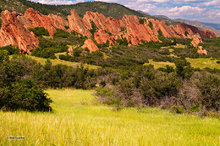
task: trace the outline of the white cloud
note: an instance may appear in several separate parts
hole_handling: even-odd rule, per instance
[[[78,2],[82,2],[85,0],[79,1],[78,0],[75,2],[68,0],[29,0],[31,1],[38,2],[44,4],[50,4],[61,5],[65,5],[74,4]]]
[[[212,1],[205,2],[204,5],[208,6],[213,5],[220,6],[220,0],[210,0]]]

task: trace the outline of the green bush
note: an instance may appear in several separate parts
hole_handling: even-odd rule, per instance
[[[4,50],[0,50],[0,63],[7,62],[9,59],[9,55],[8,51]]]
[[[68,38],[70,35],[70,33],[65,31],[61,29],[56,29],[56,33],[54,34],[54,38],[60,38],[58,37],[64,38]]]
[[[19,80],[21,81],[14,82],[10,85],[12,86],[0,88],[0,109],[8,111],[24,110],[29,111],[50,111],[53,109],[50,107],[50,103],[53,101],[48,98],[47,99],[47,94],[34,83],[33,81],[29,80]]]
[[[52,59],[56,59],[55,53],[55,49],[51,48],[44,48],[44,49],[40,47],[38,47],[32,51],[32,55],[37,57],[48,58]]]
[[[145,19],[139,19],[139,24],[143,24],[147,21]]]
[[[148,25],[153,31],[153,25],[151,21],[150,20]]]
[[[19,54],[20,50],[19,51],[18,47],[13,46],[9,45],[10,46],[0,47],[0,50],[6,50],[9,54],[10,55],[15,54]]]
[[[189,34],[186,30],[185,32],[185,36],[187,36]]]
[[[28,28],[30,32],[31,30],[36,36],[40,37],[44,35],[45,36],[49,36],[49,33],[45,28],[41,27],[38,27],[34,28]]]

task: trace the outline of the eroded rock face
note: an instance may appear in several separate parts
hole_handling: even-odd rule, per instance
[[[27,9],[24,15],[24,16],[18,18],[23,21],[23,25],[24,24],[26,28],[33,27],[31,28],[38,27],[44,27],[49,33],[52,38],[54,34],[55,33],[57,28],[60,29],[65,30],[65,26],[69,26],[68,25],[67,21],[62,18],[62,17],[55,15],[51,14],[47,16],[45,15],[43,15],[37,11],[34,11],[34,9],[31,8]]]
[[[89,48],[87,49],[91,52],[89,53],[94,52],[99,50],[95,43],[90,39],[88,39],[83,43],[85,44],[81,47],[85,49],[85,48]]]
[[[202,46],[199,46],[197,52],[199,54],[203,55],[207,55],[208,54],[207,50],[203,50]]]
[[[71,30],[81,34],[84,36],[88,36],[86,37],[91,38],[92,36],[92,35],[89,30],[88,27],[88,25],[87,27],[80,16],[79,18],[79,16],[76,12],[75,10],[71,10],[71,15],[68,16],[69,27],[70,29]]]
[[[139,18],[137,16],[129,15],[125,15],[122,20],[125,24],[126,28],[124,37],[129,41],[127,42],[131,42],[131,44],[136,45],[140,44],[143,41],[148,41],[146,42],[155,41],[159,41],[158,37],[155,35],[154,34],[150,27],[146,24],[139,24]]]
[[[54,33],[55,33],[57,28],[65,30],[65,26],[69,26],[68,31],[74,31],[85,36],[89,38],[85,43],[83,47],[85,48],[87,47],[91,52],[99,50],[95,43],[90,39],[94,36],[95,41],[99,44],[102,44],[108,42],[111,44],[116,43],[116,40],[119,39],[126,38],[130,45],[136,45],[140,44],[144,41],[151,42],[149,41],[160,42],[159,35],[169,38],[188,38],[192,39],[192,45],[195,47],[199,47],[199,43],[202,43],[202,38],[209,38],[216,37],[215,33],[209,30],[205,30],[203,31],[193,26],[188,25],[184,24],[180,24],[172,25],[168,26],[162,21],[151,19],[144,17],[139,17],[132,15],[125,15],[122,20],[110,17],[106,17],[100,13],[87,11],[83,18],[79,17],[75,10],[71,10],[71,15],[68,16],[68,23],[66,20],[59,16],[51,14],[47,16],[41,14],[37,11],[35,11],[31,8],[26,11],[24,15],[19,14],[15,13],[16,12],[11,13],[7,11],[2,12],[2,28],[0,32],[0,46],[12,45],[17,46],[23,51],[27,52],[30,50],[35,48],[38,44],[38,38],[31,32],[26,28],[33,27],[43,27],[48,30],[49,34],[53,37]],[[93,30],[94,34],[92,34],[90,30]],[[142,21],[140,25],[140,20]]]
[[[9,45],[17,46],[21,51],[22,52],[28,52],[33,49],[37,47],[39,43],[39,39],[31,32],[26,28],[22,22],[17,18],[21,16],[22,15],[15,13],[17,12],[12,12],[12,13],[6,10],[1,13],[2,21],[2,27],[0,31],[0,47],[6,46]]]

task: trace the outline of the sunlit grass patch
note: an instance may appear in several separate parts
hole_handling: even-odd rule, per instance
[[[20,112],[0,112],[0,145],[80,145],[143,145],[212,145],[219,145],[220,126],[220,122],[218,119],[208,118],[201,118],[191,115],[183,115],[173,114],[168,111],[155,108],[146,108],[142,109],[138,112],[136,108],[125,108],[119,111],[112,110],[112,107],[100,104],[97,104],[95,95],[93,95],[94,91],[92,90],[58,89],[60,90],[49,89],[47,92],[52,100],[54,101],[52,105],[54,112],[52,113],[33,113],[18,111]],[[11,140],[7,140],[7,136],[25,136],[25,140],[16,141]]]
[[[149,63],[145,63],[144,65],[150,65],[150,64],[154,66],[155,69],[162,68],[164,68],[168,65],[174,67],[175,67],[175,64],[171,62],[166,61],[168,62],[156,62],[151,59],[149,59]]]
[[[74,67],[80,66],[81,63],[77,62],[71,62],[62,60],[54,59],[50,59],[53,65],[57,65],[60,64],[69,66]],[[32,56],[27,56],[29,57],[37,61],[37,62],[42,64],[43,65],[46,63],[44,62],[48,59]],[[84,64],[83,63],[84,67],[88,67],[90,69],[97,69],[101,67],[94,65]]]
[[[220,64],[218,64],[216,59],[206,58],[198,58],[194,59],[190,58],[187,58],[187,62],[188,61],[191,63],[192,67],[203,69],[206,68],[215,69],[213,68],[220,69]]]

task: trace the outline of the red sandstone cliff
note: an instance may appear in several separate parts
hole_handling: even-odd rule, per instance
[[[39,42],[38,38],[24,26],[24,24],[17,18],[21,16],[15,12],[12,12],[12,13],[6,10],[1,13],[2,23],[2,27],[0,31],[0,47],[9,45],[18,46],[22,53],[23,52],[27,52],[37,47]]]
[[[89,53],[94,52],[99,50],[95,43],[90,39],[89,39],[85,41],[83,46],[81,47],[85,49],[85,48],[89,48],[87,49],[91,52]]]
[[[21,20],[23,20],[23,24],[28,28],[28,27],[32,28],[37,27],[44,27],[49,32],[50,36],[54,36],[52,35],[56,32],[56,28],[65,30],[65,26],[69,26],[68,25],[67,21],[62,18],[62,17],[55,15],[51,14],[47,16],[45,15],[43,15],[37,11],[35,11],[31,8],[27,9],[24,15],[24,16],[18,18]]]
[[[192,44],[194,47],[198,47],[198,43],[202,43],[202,38],[209,38],[216,37],[215,33],[209,30],[200,30],[196,27],[184,24],[178,24],[175,26],[172,25],[168,26],[162,21],[154,20],[155,19],[142,18],[132,15],[126,15],[121,19],[115,19],[111,17],[106,17],[100,13],[94,12],[86,12],[83,18],[79,17],[75,10],[71,10],[71,15],[68,16],[68,23],[66,20],[59,16],[51,14],[47,16],[41,14],[37,11],[35,11],[31,8],[27,9],[24,15],[18,14],[14,12],[11,13],[7,11],[2,12],[2,27],[0,31],[0,46],[12,45],[17,46],[22,50],[26,52],[30,50],[35,48],[38,44],[38,38],[31,32],[26,28],[31,27],[43,27],[48,30],[48,31],[51,36],[55,33],[57,28],[65,30],[65,26],[69,26],[69,31],[74,31],[90,38],[94,37],[95,41],[99,44],[106,43],[108,40],[110,44],[115,43],[117,39],[126,38],[132,45],[136,45],[141,44],[143,40],[149,42],[151,41],[160,42],[158,35],[159,30],[164,37],[173,38],[173,37],[180,38],[188,38],[192,39]],[[87,47],[91,52],[99,50],[98,48],[92,40],[88,39],[83,47],[85,48]],[[93,36],[90,31],[92,29],[92,25],[92,21],[96,26],[96,31]],[[144,24],[140,24],[140,19],[144,19]]]

